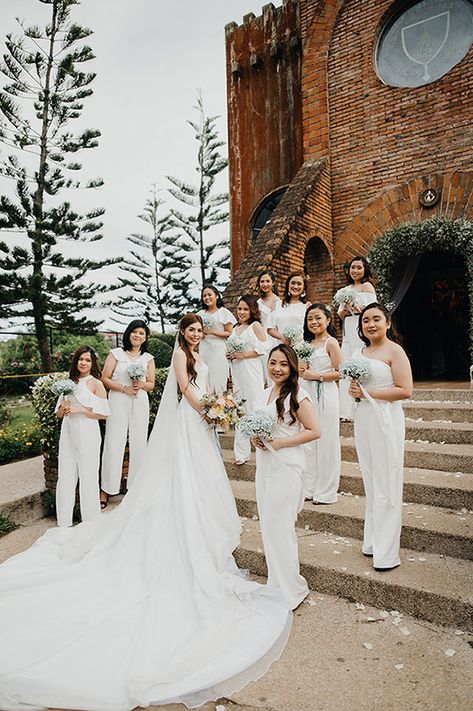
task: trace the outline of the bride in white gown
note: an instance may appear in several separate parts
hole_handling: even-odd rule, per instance
[[[234,500],[212,432],[200,414],[199,397],[206,391],[207,367],[193,351],[203,335],[201,318],[189,313],[180,322],[179,348],[175,351],[159,412],[137,480],[119,507],[75,528],[50,530],[27,551],[12,558],[0,567],[0,708],[4,711],[31,711],[50,707],[88,711],[128,711],[137,706],[181,702],[192,708],[233,692],[262,675],[282,651],[290,631],[291,613],[274,591],[243,578],[231,554],[239,542],[240,525]],[[183,396],[178,405],[177,379]]]

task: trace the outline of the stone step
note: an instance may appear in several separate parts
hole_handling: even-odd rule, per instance
[[[469,560],[473,560],[473,514],[458,512],[444,508],[411,504],[403,505],[403,521],[400,546],[422,552],[436,553]],[[335,534],[362,540],[364,519],[365,499],[360,496],[339,496],[336,504],[315,506],[310,502],[306,502],[298,517],[297,525],[302,528],[306,526],[315,531],[329,531]],[[257,514],[255,487],[254,482],[230,480],[240,516],[251,518]]]
[[[405,467],[445,471],[467,473],[473,473],[473,449],[472,445],[448,444],[442,444],[430,442],[412,442],[406,439],[404,463]],[[346,461],[357,461],[354,438],[341,437],[342,459]]]
[[[422,422],[406,417],[406,440],[420,440],[423,442],[433,442],[441,444],[458,444],[473,445],[473,424],[467,423],[453,423],[447,424],[428,421]],[[340,422],[340,432],[342,436],[349,437],[353,437],[354,426],[353,422]]]
[[[444,444],[429,442],[411,442],[406,440],[404,463],[406,467],[424,469],[465,473],[473,473],[473,449],[472,445],[456,444]],[[342,459],[351,462],[358,461],[353,437],[341,437]],[[232,432],[219,435],[222,449],[232,449],[234,436]]]
[[[458,510],[473,510],[473,475],[469,474],[411,468],[404,468],[404,501]],[[342,462],[339,491],[355,495],[364,496],[363,483],[359,466],[356,462]],[[255,477],[255,456],[254,453],[245,465],[234,465],[234,455],[232,450],[223,450],[222,455],[227,472],[230,479],[253,481]]]
[[[473,562],[431,553],[420,556],[417,550],[401,549],[401,565],[392,571],[381,573],[373,569],[368,558],[362,555],[359,540],[323,532],[316,532],[297,529],[301,572],[307,580],[310,588],[326,594],[335,595],[378,607],[410,614],[418,618],[442,625],[451,625],[473,632],[473,600],[471,596],[471,582],[473,578]],[[258,521],[250,520],[243,521],[244,528],[240,545],[235,553],[239,566],[261,576],[267,573]]]
[[[16,524],[29,523],[42,517],[44,513],[42,494],[44,490],[43,458],[40,456],[0,466],[0,512]]]
[[[463,388],[465,389],[451,388],[447,389],[439,388],[426,389],[420,388],[414,388],[413,394],[410,401],[427,401],[436,403],[439,402],[458,403],[460,402],[473,404],[473,389]]]
[[[432,402],[428,401],[416,401],[408,400],[403,403],[403,408],[406,416],[414,420],[420,418],[425,421],[435,421],[441,424],[447,424],[455,422],[467,422],[471,423],[473,419],[472,403],[463,402],[455,403]]]

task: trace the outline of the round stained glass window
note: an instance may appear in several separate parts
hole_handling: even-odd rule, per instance
[[[391,86],[413,88],[428,84],[442,77],[465,57],[473,43],[473,3],[469,0],[422,0],[410,4],[394,15],[382,30],[378,43],[376,53],[377,72],[382,81]]]

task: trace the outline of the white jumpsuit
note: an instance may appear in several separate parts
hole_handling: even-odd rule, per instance
[[[256,484],[257,502],[264,548],[268,571],[268,587],[278,589],[285,597],[288,605],[294,610],[308,594],[307,581],[300,575],[297,537],[295,531],[295,525],[297,516],[303,505],[303,477],[305,465],[305,454],[303,445],[281,449],[276,452],[264,451],[258,448],[256,452]],[[289,404],[289,395],[285,402],[284,422],[277,420],[276,399],[268,404],[272,391],[272,387],[265,390],[262,398],[256,405],[256,409],[267,411],[276,422],[274,430],[274,439],[291,436],[303,429],[298,420],[290,425]],[[298,396],[299,402],[310,396],[300,387]]]
[[[101,484],[103,491],[111,495],[119,493],[122,474],[123,458],[128,433],[129,445],[129,467],[127,483],[130,487],[138,470],[147,444],[149,419],[149,401],[148,394],[143,389],[139,389],[134,397],[118,391],[109,391],[109,397],[110,415],[107,421],[102,462]],[[117,362],[111,378],[115,382],[127,386],[131,386],[132,382],[127,373],[128,367],[132,364],[142,364],[145,370],[153,356],[148,353],[143,353],[136,359],[130,359],[122,348],[113,348],[111,353]]]
[[[254,410],[254,403],[260,400],[265,389],[263,359],[266,352],[267,344],[261,341],[256,335],[252,323],[246,329],[235,334],[249,346],[248,350],[253,350],[262,355],[257,358],[236,359],[231,362],[233,390],[245,400],[244,407],[246,414]],[[249,459],[251,451],[250,440],[242,435],[237,426],[235,431],[234,448],[235,459],[243,463]]]
[[[341,450],[339,434],[339,397],[337,384],[333,382],[324,382],[301,380],[301,383],[310,395],[319,417],[321,431],[321,435],[319,439],[306,445],[307,459],[307,467],[304,480],[304,497],[327,504],[336,503],[339,484],[341,465]],[[331,339],[329,337],[323,346],[315,349],[311,357],[310,370],[322,373],[332,371],[333,367],[330,357],[326,349]]]
[[[343,337],[341,347],[345,360],[351,359],[356,350],[364,346],[364,344],[358,334],[359,313],[351,316],[346,316],[343,320]],[[353,420],[353,400],[348,393],[349,381],[345,379],[341,379],[339,383],[340,409],[340,418]],[[354,305],[364,307],[371,303],[376,302],[376,293],[360,292],[353,290],[356,295]],[[339,311],[343,309],[344,304],[340,304]]]
[[[354,430],[356,447],[363,478],[366,498],[366,504],[363,547],[363,553],[373,556],[373,565],[377,568],[390,568],[400,564],[399,553],[402,518],[403,469],[405,424],[401,401],[391,402],[369,398],[360,400],[355,406]],[[380,389],[393,387],[394,383],[390,366],[384,362],[373,358],[368,358],[372,373],[371,379],[362,385],[363,389],[370,388]],[[356,357],[364,357],[360,350],[355,352]]]
[[[212,391],[221,392],[227,389],[227,383],[229,375],[229,362],[226,357],[226,339],[211,335],[207,335],[202,340],[199,346],[199,353],[203,360],[207,365],[209,369],[209,386]],[[220,307],[215,313],[209,313],[205,310],[201,310],[197,313],[203,318],[214,320],[213,328],[223,332],[227,323],[235,324],[236,320],[232,313],[224,307]]]
[[[58,526],[63,527],[72,526],[77,484],[79,482],[81,521],[89,521],[100,514],[99,489],[99,472],[101,437],[98,419],[89,418],[84,414],[71,414],[62,418],[59,446],[58,467],[58,477],[56,493],[56,506]],[[90,375],[79,379],[75,393],[68,398],[71,405],[87,407],[95,414],[108,415],[109,411],[107,400],[96,396],[90,390],[87,384],[94,377]],[[61,394],[55,407],[57,412],[64,398]]]

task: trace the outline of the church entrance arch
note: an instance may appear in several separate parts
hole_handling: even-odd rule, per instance
[[[304,268],[309,280],[307,301],[331,304],[333,293],[334,282],[331,256],[323,240],[318,237],[312,237],[307,243],[304,256]]]
[[[423,223],[402,225],[386,233],[375,243],[368,254],[378,281],[377,290],[380,300],[391,304],[394,322],[402,337],[412,364],[414,378],[418,380],[467,380],[470,361],[469,351],[473,351],[472,337],[473,291],[473,222],[434,218]]]

